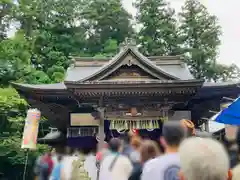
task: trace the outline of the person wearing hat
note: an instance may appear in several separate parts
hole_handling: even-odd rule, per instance
[[[196,136],[196,132],[194,123],[190,120],[184,119],[183,118],[180,122],[183,127],[187,132],[187,137]]]

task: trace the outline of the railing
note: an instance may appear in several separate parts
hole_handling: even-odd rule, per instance
[[[92,136],[96,136],[98,132],[98,127],[73,127],[75,128],[70,127],[72,128],[67,128],[67,135],[68,139],[70,137],[77,137]]]

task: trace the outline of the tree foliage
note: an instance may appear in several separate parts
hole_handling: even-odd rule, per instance
[[[182,46],[184,54],[185,52],[187,62],[192,72],[197,79],[215,80],[227,80],[228,78],[232,78],[239,75],[234,73],[238,73],[237,67],[235,65],[231,66],[225,66],[217,63],[216,59],[218,55],[218,48],[221,43],[220,38],[221,32],[221,28],[218,23],[217,17],[209,13],[206,7],[197,0],[187,0],[182,8],[182,12],[179,14],[180,22],[180,28],[179,26],[180,33],[180,37],[182,41]]]
[[[175,17],[175,10],[170,7],[169,3],[165,0],[136,0],[135,7],[139,10],[136,17],[137,21],[141,26],[140,30],[137,36],[139,42],[142,48],[143,53],[146,55],[180,55],[180,46],[178,36],[177,21]]]
[[[123,7],[120,0],[101,0],[103,1],[95,0],[91,0],[88,5],[85,9],[82,14],[85,21],[82,24],[87,28],[87,32],[86,41],[87,39],[86,48],[86,53],[90,54],[93,56],[100,53],[106,51],[105,46],[108,46],[115,42],[119,45],[120,43],[124,41],[126,37],[130,37],[133,33],[133,29],[130,22],[131,16]],[[109,52],[110,48],[108,47],[108,53],[116,53],[116,49],[113,49],[114,46],[111,47],[112,52]]]
[[[69,56],[102,57],[112,57],[117,53],[119,45],[126,37],[134,37],[141,47],[140,49],[144,55],[175,55],[184,54],[188,64],[195,77],[208,80],[223,81],[239,78],[239,68],[235,65],[228,66],[216,63],[220,41],[219,37],[221,30],[215,16],[209,14],[206,8],[196,0],[187,0],[180,14],[178,16],[165,0],[137,0],[135,6],[137,10],[136,20],[139,31],[134,30],[132,15],[125,10],[122,5],[120,0],[22,0],[0,0],[0,118],[0,153],[1,159],[0,166],[0,170],[19,165],[22,168],[25,156],[24,152],[20,150],[21,138],[24,122],[26,110],[29,107],[25,101],[19,97],[15,90],[10,87],[9,82],[13,81],[21,83],[37,84],[48,83],[55,83],[63,81],[65,76],[65,72],[71,62]],[[16,31],[13,36],[7,37],[9,29],[12,25],[16,25]],[[30,158],[34,158],[37,153],[30,153]],[[40,146],[40,150],[44,148]]]
[[[13,12],[12,9],[14,5],[14,1],[12,0],[0,0],[0,41],[6,38],[7,36],[7,31],[9,27],[11,22],[12,12]]]
[[[23,128],[25,123],[25,116],[28,106],[25,100],[21,99],[15,89],[11,88],[0,88],[0,141],[1,139],[0,148],[0,156],[1,160],[0,167],[0,173],[3,173],[9,169],[9,167],[5,165],[8,164],[12,167],[16,165],[24,165],[26,156],[24,150],[20,149],[20,144],[21,146]],[[39,152],[29,152],[30,160],[34,158]],[[45,149],[46,151],[46,147],[42,146],[38,146],[40,154]],[[18,174],[16,171],[14,179]]]

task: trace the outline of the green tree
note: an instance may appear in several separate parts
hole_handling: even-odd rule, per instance
[[[165,0],[136,0],[135,6],[137,9],[137,17],[136,15],[137,22],[141,27],[139,32],[137,36],[137,41],[142,47],[141,51],[146,55],[176,55],[181,53],[179,43],[178,35],[177,22],[175,18],[175,12]]]
[[[118,45],[116,40],[108,39],[110,40],[106,41],[103,47],[103,50],[99,53],[94,56],[95,57],[112,57],[116,54],[118,49]]]
[[[14,19],[18,22],[20,23],[20,27],[23,31],[24,32],[26,37],[31,38],[34,32],[38,27],[38,21],[40,17],[40,16],[44,11],[45,10],[41,8],[42,4],[44,1],[34,0],[17,0],[17,4],[14,10]]]
[[[214,80],[216,81],[220,79],[224,80],[235,77],[237,74],[236,66],[226,66],[217,64],[216,60],[218,53],[218,48],[221,42],[220,39],[221,32],[221,28],[218,23],[217,17],[213,15],[210,15],[206,7],[197,0],[187,0],[182,8],[182,10],[179,15],[181,24],[179,28],[181,33],[181,38],[183,42],[184,51],[186,56],[187,62],[189,64],[191,71],[194,75],[198,79],[202,78],[208,80]]]
[[[210,80],[214,80],[215,82],[218,81],[223,82],[233,80],[239,79],[240,75],[240,71],[239,67],[234,64],[229,65],[229,66],[221,64],[215,64],[213,67],[209,68],[208,72],[206,72],[210,74],[206,76],[208,77],[212,77],[208,79]]]
[[[130,21],[132,17],[123,7],[120,0],[101,0],[103,1],[95,0],[91,0],[82,13],[83,18],[84,20],[83,25],[87,30],[87,36],[86,53],[92,56],[102,52],[106,51],[105,47],[110,45],[112,41],[110,40],[115,40],[118,45],[125,40],[126,37],[132,36],[133,32],[132,26]],[[111,48],[116,46],[112,44],[113,46],[107,49],[108,53],[115,53],[116,49]],[[110,52],[109,50],[113,50]]]
[[[20,149],[21,145],[23,128],[25,123],[25,116],[28,106],[25,100],[21,99],[15,89],[11,88],[0,88],[0,137],[1,141],[0,146],[0,156],[1,160],[0,167],[0,173],[4,174],[8,171],[10,177],[11,172],[8,168],[10,167],[16,169],[19,165],[21,168],[19,172],[15,171],[13,178],[19,177],[19,179],[23,178],[18,176],[22,174],[23,169],[25,161],[26,156],[24,150]],[[29,153],[29,164],[38,154],[43,152],[43,150],[46,150],[46,146],[40,146],[38,147],[38,151]]]
[[[10,25],[12,17],[12,13],[14,5],[13,0],[0,0],[0,41],[6,38],[8,29]]]
[[[30,65],[31,51],[30,45],[28,41],[25,39],[24,34],[20,31],[19,30],[14,37],[10,39],[6,39],[0,42],[0,86],[7,86],[9,82],[10,81],[14,81],[20,78],[24,75],[25,68]]]
[[[79,25],[76,22],[80,21],[79,15],[81,11],[80,5],[82,5],[82,0],[74,0],[66,1],[62,0],[54,1],[48,0],[44,1],[28,0],[19,0],[15,10],[15,18],[20,24],[20,29],[23,31],[28,42],[32,44],[30,61],[34,68],[28,68],[27,74],[29,75],[25,81],[25,82],[40,83],[58,82],[63,80],[64,76],[64,72],[71,62],[68,55],[81,53],[82,49],[84,49],[85,35],[85,30]],[[53,70],[48,71],[49,68],[56,70],[54,74],[49,74],[47,73]],[[24,77],[19,80],[24,81]]]

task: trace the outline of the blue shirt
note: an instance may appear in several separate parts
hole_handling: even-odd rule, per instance
[[[61,164],[63,163],[58,163],[54,168],[51,175],[51,180],[61,180],[61,170],[63,165]]]

